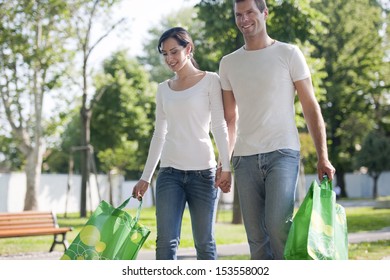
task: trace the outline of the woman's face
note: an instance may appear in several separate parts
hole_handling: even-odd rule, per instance
[[[184,67],[189,60],[188,57],[188,51],[189,47],[184,47],[178,44],[178,42],[173,38],[167,38],[162,44],[162,54],[167,65],[173,72],[177,72]]]

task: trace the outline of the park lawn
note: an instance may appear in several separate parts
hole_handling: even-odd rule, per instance
[[[376,230],[386,227],[390,227],[390,208],[379,209],[371,207],[346,208],[348,228],[348,233]],[[37,237],[9,238],[0,239],[0,255],[4,255],[31,252],[47,252],[52,244],[53,236],[39,236]],[[246,237],[243,225],[234,225],[230,223],[233,212],[224,210],[219,212],[217,216],[216,231],[216,241],[218,245],[227,244],[242,243],[246,242]],[[354,244],[349,244],[349,259],[379,259],[390,255],[390,241],[381,241],[377,242]],[[152,232],[142,248],[151,250],[155,249],[156,232],[155,213],[155,208],[144,208],[141,213],[140,222],[149,228]],[[70,214],[65,218],[58,214],[58,221],[61,226],[71,226],[75,229],[67,234],[67,239],[70,243],[76,236],[86,222],[88,218],[79,218],[75,212],[74,214]],[[192,247],[193,243],[189,212],[186,210],[183,217],[183,221],[180,248]],[[62,245],[56,245],[55,251],[63,251]],[[248,259],[248,256],[236,256],[237,259]],[[131,209],[129,214],[134,215]]]
[[[346,208],[347,221],[348,231],[350,233],[379,230],[386,227],[390,227],[390,208],[384,208],[362,207],[356,208]]]
[[[43,252],[48,251],[53,240],[53,236],[38,236],[34,237],[8,238],[0,239],[0,255],[4,255],[29,252]],[[216,225],[216,240],[217,244],[228,244],[241,243],[246,241],[245,231],[242,225],[233,225],[229,223],[231,215],[228,211],[222,213],[218,213],[218,222]],[[155,207],[141,209],[140,222],[151,230],[151,232],[143,247],[143,249],[155,250],[156,233],[155,212]],[[68,213],[66,218],[61,215],[57,215],[59,225],[65,227],[73,227],[73,231],[67,233],[67,239],[69,243],[74,239],[87,221],[89,218],[80,218],[78,213]],[[189,247],[193,247],[193,243],[190,216],[188,210],[186,210],[183,216],[181,239],[180,247],[184,248]],[[63,251],[63,245],[56,245],[54,251]],[[134,216],[134,210],[129,210],[129,214]]]

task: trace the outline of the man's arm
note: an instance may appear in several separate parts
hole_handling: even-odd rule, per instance
[[[231,91],[223,90],[223,95],[224,114],[228,129],[229,142],[229,146],[230,158],[232,154],[236,140],[236,128],[237,112],[236,101],[233,94],[233,91]]]
[[[315,97],[313,88],[311,78],[306,79],[295,82],[295,85],[299,99],[301,103],[305,120],[307,124],[309,131],[314,143],[317,153],[318,162],[317,164],[317,168],[319,180],[322,180],[323,176],[326,174],[330,180],[333,180],[333,176],[335,172],[335,169],[330,162],[328,158],[328,152],[326,140],[326,130],[325,125],[321,111],[320,107]]]

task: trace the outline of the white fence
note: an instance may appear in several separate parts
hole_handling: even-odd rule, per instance
[[[346,187],[346,191],[348,195],[348,198],[357,198],[368,199],[372,198],[373,192],[373,179],[365,174],[356,174],[348,173],[345,177]],[[390,172],[385,172],[381,174],[378,180],[378,196],[390,196]],[[299,193],[299,188],[297,188],[296,200],[303,199],[313,180],[318,180],[317,175],[312,175],[310,174],[305,176],[305,184],[306,188],[303,195]],[[226,204],[230,205],[233,201],[233,192],[221,195],[221,200]],[[332,183],[333,187],[337,187],[337,182],[335,179]]]
[[[68,175],[60,174],[42,174],[41,181],[37,196],[38,200],[39,210],[49,210],[58,213],[80,212],[81,178],[80,174],[72,176],[69,192],[67,187],[68,183]],[[26,188],[26,181],[24,173],[0,173],[0,212],[17,212],[23,210]],[[368,175],[360,174],[346,174],[346,190],[349,198],[371,198],[373,190],[373,180]],[[96,183],[95,175],[90,177],[91,186],[88,190],[87,195],[87,210],[94,210],[99,203],[99,193],[100,198],[109,202],[109,186],[108,177],[104,175],[98,175]],[[116,208],[126,199],[130,196],[134,185],[136,181],[124,181],[123,176],[112,176],[112,192],[113,204]],[[386,172],[381,174],[378,181],[378,196],[390,196],[390,172]],[[143,202],[143,207],[148,207],[152,206],[152,192],[150,189],[145,195]],[[308,189],[312,181],[318,178],[316,175],[306,175],[305,180],[306,190]],[[228,204],[233,201],[233,191],[228,194],[222,194],[221,199]],[[138,204],[137,200],[132,199],[126,208],[135,208]],[[332,184],[337,187],[337,181]]]
[[[42,174],[40,186],[37,191],[37,197],[39,210],[44,211],[54,211],[58,213],[80,212],[81,179],[81,175],[73,175],[72,177],[69,192],[68,189],[68,175],[62,174]],[[26,190],[26,179],[24,173],[0,173],[0,212],[18,212],[23,210]],[[98,175],[96,180],[95,176],[90,176],[90,186],[87,190],[87,210],[94,210],[100,202],[99,198],[109,202],[109,185],[108,176],[104,175]],[[123,176],[111,176],[113,205],[117,207],[126,199],[131,195],[132,189],[136,182],[132,181],[124,181]],[[148,192],[143,201],[143,207],[149,207],[152,205],[151,192]],[[132,199],[126,208],[133,208],[138,205],[138,200]]]
[[[346,191],[349,198],[372,198],[373,192],[373,183],[374,183],[372,178],[366,174],[356,173],[348,173],[345,175]],[[390,196],[390,172],[383,172],[380,176],[377,183],[378,185],[378,196]],[[315,179],[317,179],[317,175],[306,175],[306,191],[310,186],[311,182]],[[337,182],[338,181],[334,180],[333,187],[337,187]]]

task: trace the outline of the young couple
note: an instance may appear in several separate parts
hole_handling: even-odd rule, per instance
[[[300,156],[300,145],[295,121],[294,100],[296,91],[302,105],[305,118],[316,148],[318,159],[318,175],[321,180],[325,173],[332,181],[335,170],[328,159],[325,126],[319,105],[315,98],[309,69],[302,53],[296,46],[277,41],[267,34],[266,25],[268,10],[264,0],[235,0],[234,5],[235,21],[245,40],[245,45],[234,52],[223,57],[220,63],[219,74],[200,70],[193,58],[195,49],[192,39],[185,29],[177,27],[168,30],[162,34],[158,44],[158,51],[163,55],[166,65],[175,73],[174,77],[159,84],[157,92],[155,128],[143,174],[133,189],[133,196],[141,199],[147,190],[159,160],[160,166],[156,184],[156,213],[157,227],[156,260],[176,259],[180,238],[182,215],[187,203],[191,217],[193,236],[198,259],[217,259],[214,231],[216,211],[220,189],[224,192],[230,192],[231,181],[230,156],[233,152],[232,162],[246,231],[252,259],[283,259],[283,251],[292,219]],[[218,168],[209,131],[212,131],[219,153]]]

